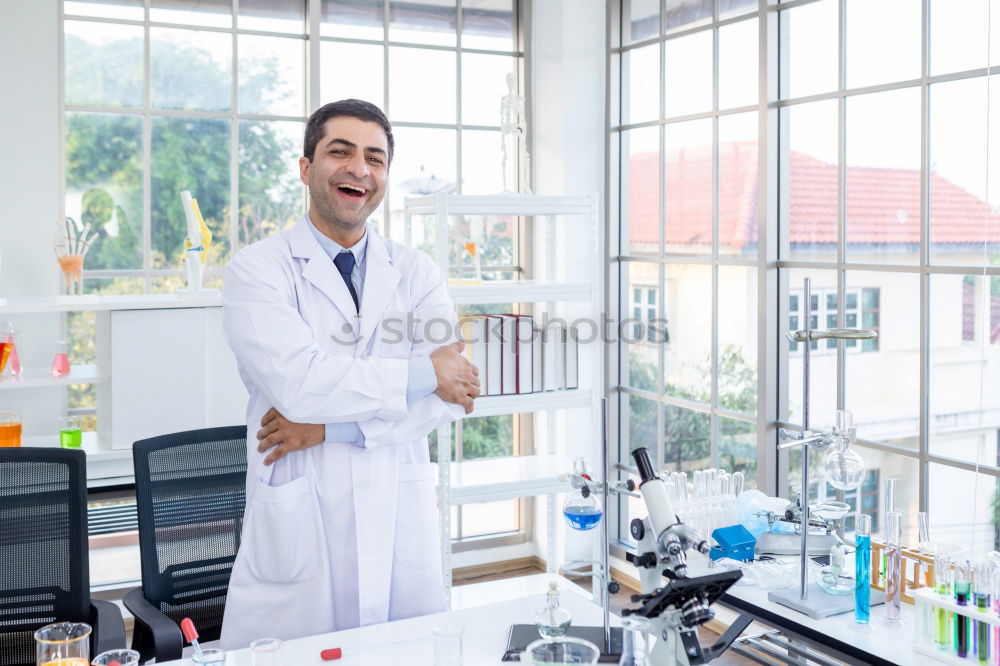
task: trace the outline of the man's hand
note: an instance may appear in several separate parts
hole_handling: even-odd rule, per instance
[[[479,371],[469,360],[462,355],[465,346],[464,342],[460,341],[453,344],[442,346],[430,354],[437,379],[437,388],[434,392],[444,401],[462,405],[468,414],[472,412],[474,399],[480,395],[480,383],[478,377]]]
[[[325,426],[321,424],[298,424],[288,420],[272,407],[264,416],[261,421],[261,429],[256,433],[259,443],[257,448],[258,452],[263,453],[272,448],[276,447],[264,460],[264,465],[270,465],[285,456],[290,452],[309,448],[322,443],[325,439]]]

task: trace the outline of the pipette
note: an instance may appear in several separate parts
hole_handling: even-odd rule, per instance
[[[183,618],[180,624],[181,629],[185,638],[193,648],[198,656],[202,658],[203,654],[198,641],[199,636],[191,618]]]

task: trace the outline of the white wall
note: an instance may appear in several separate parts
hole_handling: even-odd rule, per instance
[[[0,202],[0,297],[29,297],[55,294],[58,287],[60,274],[53,250],[55,227],[60,215],[60,157],[58,0],[5,0],[0,7],[0,86],[4,101],[0,115]],[[25,436],[56,432],[65,389],[33,389],[24,391],[4,391],[0,406],[22,409]],[[21,362],[26,367],[50,366],[55,351],[52,341],[59,337],[60,316],[46,314],[9,318],[22,333]],[[0,314],[0,323],[8,319]]]

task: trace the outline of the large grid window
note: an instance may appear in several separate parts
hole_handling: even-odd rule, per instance
[[[624,451],[643,446],[655,452],[661,465],[680,472],[712,467],[745,472],[749,488],[756,483],[757,357],[757,254],[755,233],[757,190],[757,2],[668,2],[631,0],[621,3],[621,24],[612,27],[612,73],[621,94],[612,104],[612,144],[617,147],[619,201],[611,204],[620,221],[618,243],[612,243],[612,271],[619,279],[619,315],[624,316],[665,318],[669,334],[662,341],[649,338],[621,346],[621,403],[619,413]]]
[[[807,316],[814,327],[871,327],[879,332],[877,341],[813,345],[810,427],[829,428],[838,408],[852,409],[869,472],[863,487],[846,498],[853,508],[876,517],[885,507],[884,479],[898,478],[895,503],[905,516],[905,539],[915,538],[917,512],[929,511],[933,538],[990,550],[1000,537],[1000,303],[1000,176],[997,172],[1000,82],[989,70],[1000,62],[1000,49],[991,48],[991,3],[955,3],[944,0],[862,0],[726,1],[622,0],[611,33],[611,182],[619,197],[610,207],[620,243],[611,249],[611,274],[618,277],[619,308],[630,307],[632,288],[657,283],[669,308],[670,345],[620,344],[619,365],[622,450],[653,445],[672,468],[729,467],[724,448],[733,441],[753,459],[764,490],[788,495],[798,489],[800,456],[776,452],[776,429],[802,427],[802,348],[784,339],[785,330],[802,328]],[[724,370],[727,335],[744,343],[736,348],[766,391],[735,393],[753,401],[733,407]],[[821,478],[817,454],[810,498],[834,495]],[[812,302],[803,299],[802,278],[812,278]]]

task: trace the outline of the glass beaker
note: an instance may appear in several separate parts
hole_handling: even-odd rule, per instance
[[[0,344],[4,346],[0,351],[0,373],[3,372],[5,363],[9,360],[10,373],[13,377],[22,375],[22,367],[19,360],[18,351],[18,347],[20,344],[20,333],[16,330],[11,322],[7,322]]]
[[[71,371],[71,367],[68,357],[68,349],[66,341],[58,341],[56,351],[51,370],[51,376],[56,378],[69,375]]]
[[[283,666],[282,655],[282,640],[275,638],[261,638],[250,643],[250,650],[253,657],[253,666]]]
[[[17,447],[21,446],[21,438],[22,426],[19,410],[0,410],[0,447]]]
[[[454,625],[445,625],[432,628],[432,632],[434,639],[434,666],[462,666],[462,639],[464,631],[462,627]]]
[[[601,653],[595,645],[585,640],[569,637],[564,637],[559,639],[544,639],[536,641],[528,645],[521,661],[537,666],[550,666],[560,664],[597,664]]]
[[[92,630],[90,625],[83,623],[61,622],[43,626],[34,633],[36,644],[36,663],[40,666],[89,666],[90,647],[89,640]]]
[[[82,445],[82,417],[70,415],[60,418],[60,446],[64,448],[80,448]]]
[[[191,655],[191,659],[192,663],[198,666],[217,666],[225,664],[227,656],[225,650],[214,649],[203,649],[200,654],[196,653]]]
[[[114,664],[121,666],[139,666],[140,653],[134,650],[125,649],[105,651],[93,659],[90,666],[111,666]]]
[[[619,666],[648,666],[647,638],[648,626],[648,619],[637,616],[631,616],[622,619],[623,637],[622,652]]]

